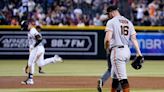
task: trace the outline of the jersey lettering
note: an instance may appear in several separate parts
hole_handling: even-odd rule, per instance
[[[121,24],[121,34],[127,36],[129,32],[128,33],[129,27],[127,26],[122,26]]]

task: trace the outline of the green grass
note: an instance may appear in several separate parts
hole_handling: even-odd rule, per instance
[[[148,60],[150,61],[145,61],[143,64],[143,65],[142,69],[138,70],[131,69],[133,68],[129,65],[127,65],[128,76],[141,76],[156,77],[164,77],[163,67],[164,63],[164,61],[160,60],[162,61],[152,61]]]
[[[45,76],[97,76],[101,74],[99,73],[102,73],[106,68],[105,61],[99,60],[65,60],[65,62],[63,63],[50,64],[48,65],[43,68],[46,73],[46,74],[42,75]],[[23,69],[26,65],[27,61],[25,60],[0,60],[0,68],[1,66],[0,72],[0,76],[20,76],[24,75],[24,73]],[[38,75],[37,69],[37,65],[36,68],[36,75]]]
[[[106,62],[105,60],[65,60],[65,62],[64,63],[50,64],[46,66],[43,68],[46,73],[46,74],[40,76],[101,76],[104,72],[105,72],[107,67]],[[164,63],[164,61],[145,61],[144,65],[143,63],[143,68],[140,70],[135,70],[130,66],[130,62],[127,66],[128,77],[129,76],[143,76],[160,77],[164,77],[163,67]],[[0,60],[0,68],[1,66],[0,72],[0,76],[24,76],[24,72],[23,69],[25,66],[27,62],[27,60]],[[38,70],[36,67],[36,76],[39,75],[37,71]]]

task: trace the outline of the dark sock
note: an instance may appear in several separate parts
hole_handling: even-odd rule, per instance
[[[29,73],[28,78],[31,79],[33,78],[33,74]]]

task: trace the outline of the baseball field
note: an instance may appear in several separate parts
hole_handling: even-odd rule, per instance
[[[64,63],[51,64],[44,67],[45,74],[40,74],[38,73],[38,69],[36,66],[36,71],[34,76],[34,80],[35,84],[33,85],[23,85],[22,86],[21,81],[26,79],[26,75],[23,70],[27,62],[27,60],[0,60],[0,92],[97,92],[96,88],[97,84],[97,81],[101,75],[105,72],[106,68],[106,61],[104,60],[65,60]],[[131,86],[131,92],[164,92],[164,70],[163,72],[164,61],[151,61],[145,60],[143,68],[140,70],[135,70],[130,66],[130,62],[127,66],[127,70],[129,78],[130,88]],[[109,92],[111,83],[111,82],[110,78],[105,84],[104,89],[103,87],[103,92]]]

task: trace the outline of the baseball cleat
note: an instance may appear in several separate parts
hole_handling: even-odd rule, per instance
[[[103,82],[101,79],[97,81],[99,82],[98,83],[97,88],[98,92],[102,92]]]
[[[39,73],[41,74],[45,74],[45,72],[40,70]]]
[[[34,83],[33,79],[28,79],[26,80],[21,82],[21,84],[28,85],[33,85]]]
[[[62,62],[60,63],[64,62],[60,56],[56,55],[54,57],[54,63],[57,62]]]
[[[39,69],[39,71],[37,71],[41,74],[44,74],[45,73],[42,69],[42,67],[38,67]]]

